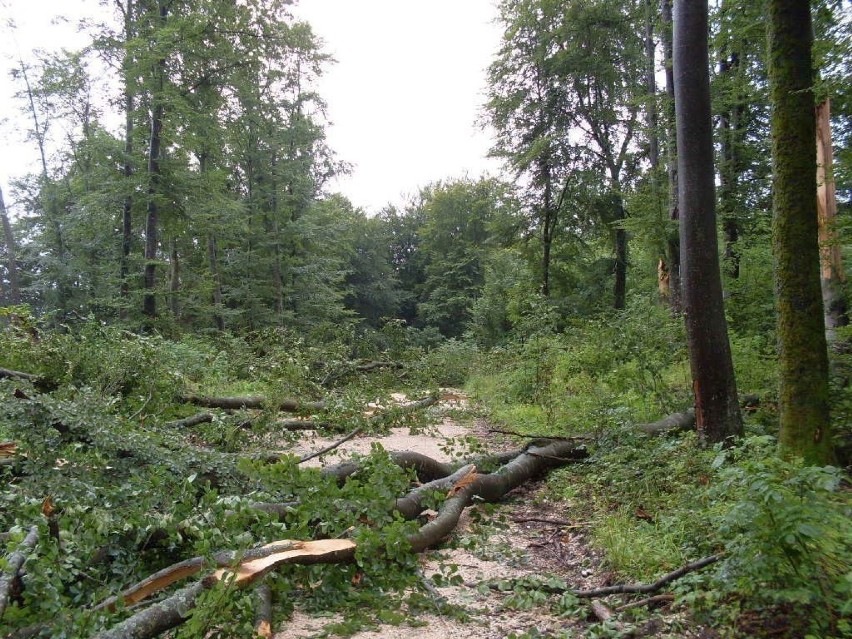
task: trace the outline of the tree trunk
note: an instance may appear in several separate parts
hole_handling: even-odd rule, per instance
[[[830,348],[837,348],[836,328],[849,325],[846,299],[842,289],[842,284],[844,277],[839,241],[834,228],[837,212],[835,185],[833,174],[833,155],[830,124],[830,103],[826,99],[816,109],[817,137],[817,203],[819,227],[819,242],[821,251],[821,281],[827,342]]]
[[[119,313],[120,318],[125,320],[128,316],[129,304],[129,265],[132,248],[132,206],[133,202],[131,180],[133,171],[132,160],[135,99],[130,87],[130,77],[128,54],[125,49],[124,72],[125,139],[123,174],[125,181],[124,186],[126,193],[123,204],[122,217],[122,251],[120,261],[120,289],[121,307]],[[131,40],[133,32],[133,22],[134,0],[127,0],[125,10],[125,45]]]
[[[149,318],[156,317],[156,263],[158,248],[158,237],[159,215],[157,199],[161,191],[161,176],[160,169],[162,134],[164,114],[164,88],[166,68],[166,58],[160,58],[157,62],[154,94],[148,157],[148,192],[145,253],[143,313]],[[168,12],[167,3],[159,0],[158,7],[160,26],[165,28]]]
[[[738,279],[740,268],[740,256],[737,244],[739,237],[740,226],[736,214],[738,203],[737,185],[740,161],[738,150],[742,136],[742,116],[743,106],[737,90],[725,96],[725,105],[720,116],[721,165],[719,169],[719,181],[720,191],[719,195],[720,215],[722,219],[725,244],[725,267],[727,275],[733,279]],[[727,75],[729,85],[737,83],[736,79],[731,80],[729,76],[735,75],[739,69],[739,54],[734,51],[729,54],[724,51],[720,63],[719,73],[724,79]]]
[[[16,305],[20,303],[20,287],[18,277],[16,250],[16,245],[12,229],[5,204],[2,189],[0,189],[0,219],[2,222],[6,252],[7,264],[7,273],[9,281],[9,301],[12,305]]]
[[[615,229],[615,274],[614,297],[614,308],[618,310],[624,309],[626,304],[626,284],[628,253],[628,248],[627,231],[620,227]],[[619,207],[622,212],[620,219],[623,220],[623,206],[619,205]]]
[[[170,243],[170,265],[169,288],[169,304],[172,315],[177,319],[180,314],[179,296],[180,284],[180,260],[176,240],[172,239]]]
[[[695,405],[696,427],[700,437],[707,442],[716,443],[742,434],[743,426],[738,401],[723,301],[716,229],[712,129],[709,82],[708,7],[705,1],[679,2],[675,5],[673,58],[674,66],[679,185],[679,199],[682,209],[680,230],[684,304]]]
[[[769,0],[769,76],[772,101],[773,211],[773,246],[778,314],[780,443],[786,454],[803,457],[808,463],[822,464],[834,461],[829,427],[828,386],[828,361],[820,286],[816,178],[815,120],[813,93],[812,43],[813,38],[809,0]]]
[[[672,0],[661,0],[661,16],[663,25],[662,34],[664,50],[666,95],[667,147],[668,180],[669,186],[669,219],[679,223],[677,151],[676,140],[674,80],[673,69],[672,12]],[[667,256],[668,262],[665,269],[668,275],[669,291],[669,302],[673,312],[678,313],[682,310],[682,292],[679,237],[677,229],[673,233],[669,233],[667,239]]]
[[[222,293],[221,278],[218,265],[218,254],[217,243],[215,234],[211,232],[208,236],[207,244],[209,265],[212,279],[212,301],[214,309],[213,316],[214,322],[218,331],[224,331],[225,327],[224,319],[222,313]]]
[[[542,207],[543,207],[542,226],[542,275],[541,292],[544,297],[550,297],[550,272],[551,254],[553,235],[552,231],[555,226],[554,219],[555,215],[553,209],[552,173],[549,160],[546,158],[542,160],[542,170],[544,177],[544,189]]]

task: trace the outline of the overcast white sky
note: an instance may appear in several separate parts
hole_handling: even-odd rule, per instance
[[[491,139],[476,124],[485,86],[485,71],[498,45],[501,33],[493,22],[496,12],[492,0],[300,0],[295,9],[296,15],[310,22],[338,63],[329,69],[319,88],[328,103],[331,125],[328,134],[330,144],[341,159],[353,164],[353,173],[330,187],[347,195],[357,205],[374,212],[389,202],[397,202],[431,181],[468,174],[472,177],[499,171],[497,162],[486,158]],[[77,18],[98,11],[98,0],[0,0],[0,138],[6,150],[0,154],[0,180],[9,201],[8,179],[37,169],[34,145],[23,141],[20,105],[10,98],[17,88],[8,76],[20,50],[25,58],[33,48],[79,47],[85,40],[73,30]],[[59,13],[72,18],[71,23],[51,24]],[[17,23],[14,39],[5,24],[10,17]]]

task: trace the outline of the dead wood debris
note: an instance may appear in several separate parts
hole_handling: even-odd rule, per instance
[[[19,573],[26,560],[32,552],[38,542],[39,536],[39,531],[37,526],[32,526],[18,548],[7,557],[5,570],[0,576],[0,618],[2,618],[10,599],[14,585],[18,579]]]
[[[246,560],[244,555],[236,567],[222,567],[209,576],[181,589],[168,598],[133,615],[112,628],[96,635],[96,639],[116,639],[123,636],[132,639],[149,639],[182,623],[203,591],[224,580],[238,588],[247,587],[278,566],[289,563],[341,563],[354,559],[356,545],[353,541],[338,539],[318,541],[283,541],[276,544],[291,544],[290,548],[262,557]],[[477,497],[490,502],[498,500],[509,491],[557,464],[556,460],[587,455],[585,450],[567,442],[555,442],[546,447],[522,452],[493,474],[481,475],[469,466],[459,470],[457,479],[435,518],[409,537],[412,550],[419,552],[437,544],[453,531],[463,510]],[[170,567],[127,589],[120,596],[126,604],[151,595],[181,578],[195,574],[204,568],[204,559],[195,558]],[[99,609],[107,609],[118,601],[118,597],[98,605]],[[235,553],[227,552],[221,555],[221,560],[236,559]],[[411,491],[420,496],[427,491],[421,488]],[[397,501],[396,508],[406,508]],[[412,496],[411,504],[418,500]]]

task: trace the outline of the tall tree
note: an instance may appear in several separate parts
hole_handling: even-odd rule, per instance
[[[773,208],[773,248],[777,305],[780,378],[779,410],[780,414],[780,443],[786,454],[802,456],[809,463],[829,463],[833,460],[828,401],[828,362],[819,271],[815,129],[812,53],[813,35],[810,0],[769,0],[769,63],[772,106]]]
[[[500,5],[501,19],[505,29],[503,46],[490,70],[488,114],[499,135],[494,154],[504,157],[528,185],[527,198],[535,212],[531,225],[542,236],[542,293],[549,293],[549,264],[551,245],[560,226],[558,217],[567,201],[565,195],[572,172],[582,169],[597,170],[613,195],[607,217],[613,243],[614,263],[614,307],[624,307],[627,269],[627,233],[622,224],[625,217],[623,190],[637,172],[635,137],[638,129],[639,105],[645,91],[643,21],[638,5],[614,0],[573,0],[565,3],[552,0],[503,0]]]
[[[707,0],[677,1],[674,12],[674,43],[673,54],[679,185],[681,262],[683,282],[683,298],[695,401],[696,423],[699,436],[707,442],[722,442],[743,432],[723,301],[716,226],[712,128],[709,79],[708,12]]]
[[[671,308],[676,312],[682,311],[682,284],[680,258],[679,226],[680,210],[678,199],[678,180],[674,82],[673,63],[673,31],[672,0],[661,0],[662,37],[665,73],[666,105],[665,113],[669,196],[669,220],[674,223],[666,238],[667,263],[662,265],[668,277],[669,283],[669,299]]]
[[[3,230],[4,244],[7,266],[7,276],[9,283],[9,296],[8,300],[10,304],[15,305],[19,304],[21,300],[20,293],[20,287],[18,279],[18,272],[15,240],[4,200],[2,189],[0,189],[0,222],[2,222]]]

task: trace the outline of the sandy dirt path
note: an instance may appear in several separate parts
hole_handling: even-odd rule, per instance
[[[451,606],[463,608],[471,617],[466,623],[438,614],[417,614],[415,627],[385,625],[353,635],[354,639],[435,639],[453,637],[476,639],[497,639],[536,630],[546,636],[561,632],[573,633],[571,621],[550,612],[547,606],[537,606],[525,611],[505,607],[509,594],[494,591],[480,592],[476,585],[497,580],[556,574],[581,588],[601,585],[598,557],[584,544],[585,528],[582,522],[574,522],[562,505],[548,503],[536,482],[513,491],[499,508],[496,515],[475,517],[466,512],[454,535],[455,547],[428,551],[419,557],[422,573],[429,576],[455,565],[463,585],[436,588],[432,596],[444,598]],[[393,428],[385,437],[365,436],[356,437],[321,459],[310,460],[307,465],[320,466],[348,458],[353,453],[367,454],[374,442],[380,442],[385,449],[417,451],[442,461],[451,461],[449,450],[457,438],[474,435],[483,441],[489,451],[508,448],[488,436],[486,425],[481,421],[460,423],[447,413],[466,409],[468,400],[460,392],[443,389],[441,403],[427,410],[433,426],[413,435],[407,428]],[[290,619],[279,623],[276,639],[298,639],[323,635],[323,629],[332,619],[311,617],[297,610]],[[308,434],[291,451],[299,455],[321,449],[337,440]],[[538,518],[556,522],[529,521]]]

